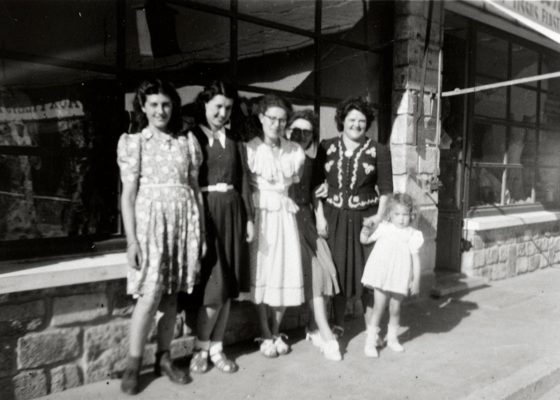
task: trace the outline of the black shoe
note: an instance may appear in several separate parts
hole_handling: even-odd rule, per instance
[[[189,381],[189,377],[185,372],[174,366],[172,361],[168,350],[156,353],[156,361],[154,367],[154,372],[156,376],[160,376],[165,375],[173,382],[179,384],[187,384]]]

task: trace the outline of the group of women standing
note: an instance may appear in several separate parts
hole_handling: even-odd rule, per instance
[[[344,332],[344,314],[347,298],[362,295],[361,277],[368,249],[359,243],[363,220],[375,223],[381,219],[387,194],[393,190],[390,158],[385,148],[364,135],[374,119],[369,103],[359,98],[347,100],[337,107],[336,123],[341,136],[319,143],[316,115],[309,110],[294,112],[287,101],[275,95],[266,95],[260,100],[259,112],[262,134],[243,144],[226,127],[238,94],[222,81],[216,81],[204,88],[197,100],[200,111],[198,125],[186,133],[181,130],[180,97],[171,85],[159,79],[141,83],[133,102],[138,132],[121,136],[118,146],[118,159],[123,184],[122,213],[128,246],[128,292],[137,299],[131,322],[129,353],[121,387],[125,393],[138,393],[138,375],[147,334],[156,311],[163,312],[157,327],[156,374],[164,374],[179,385],[187,382],[187,374],[172,364],[169,353],[175,320],[179,292],[188,292],[178,300],[198,307],[195,350],[190,366],[192,372],[206,372],[210,364],[220,371],[231,373],[238,369],[237,364],[223,353],[223,340],[232,300],[246,291],[257,306],[261,335],[260,351],[267,358],[289,353],[289,346],[279,329],[286,308],[309,302],[314,317],[308,328],[308,338],[331,360],[341,360],[337,339]],[[332,296],[336,326],[329,327],[325,299]]]

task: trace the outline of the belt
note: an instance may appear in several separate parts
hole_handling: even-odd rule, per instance
[[[201,187],[201,191],[204,192],[226,192],[234,189],[234,185],[230,184],[222,183],[217,183],[217,184],[205,186],[206,187]]]

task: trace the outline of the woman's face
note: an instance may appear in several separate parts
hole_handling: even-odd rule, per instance
[[[298,143],[305,149],[309,148],[313,142],[313,126],[310,121],[302,118],[298,118],[290,125],[286,132],[286,137],[290,140]]]
[[[263,129],[264,137],[270,140],[276,140],[284,135],[284,131],[286,126],[287,120],[287,114],[284,109],[280,107],[273,106],[268,108],[264,114],[259,114],[259,119],[262,125]]]
[[[353,108],[346,116],[344,120],[343,127],[343,134],[349,139],[355,141],[359,141],[364,137],[366,130],[367,120],[365,115],[361,112]]]
[[[205,104],[205,114],[207,122],[209,126],[212,130],[216,130],[220,129],[228,122],[231,115],[232,108],[233,104],[233,99],[228,98],[220,94],[216,95],[210,100]]]
[[[173,107],[171,99],[166,95],[160,93],[156,94],[151,94],[146,96],[146,100],[142,108],[143,111],[147,118],[149,126],[161,130],[166,129],[172,114]]]

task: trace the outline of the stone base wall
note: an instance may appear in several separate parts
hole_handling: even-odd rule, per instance
[[[556,266],[560,264],[560,222],[549,222],[522,226],[480,231],[467,231],[467,239],[473,245],[470,250],[462,254],[462,271],[469,276],[479,276],[491,280],[497,280],[522,274],[551,266]]]
[[[126,280],[117,280],[0,295],[0,400],[20,400],[31,399],[85,384],[115,377],[123,370],[128,347],[129,320],[133,309],[134,300],[126,294]],[[224,343],[229,344],[254,338],[259,334],[257,314],[253,305],[248,302],[234,302]],[[182,313],[178,317],[171,350],[173,358],[185,357],[192,352],[194,340],[189,327],[195,318],[191,315],[186,316]],[[289,308],[283,320],[283,331],[304,326],[307,320],[306,307]],[[153,365],[155,356],[155,320],[143,358],[144,367]]]

